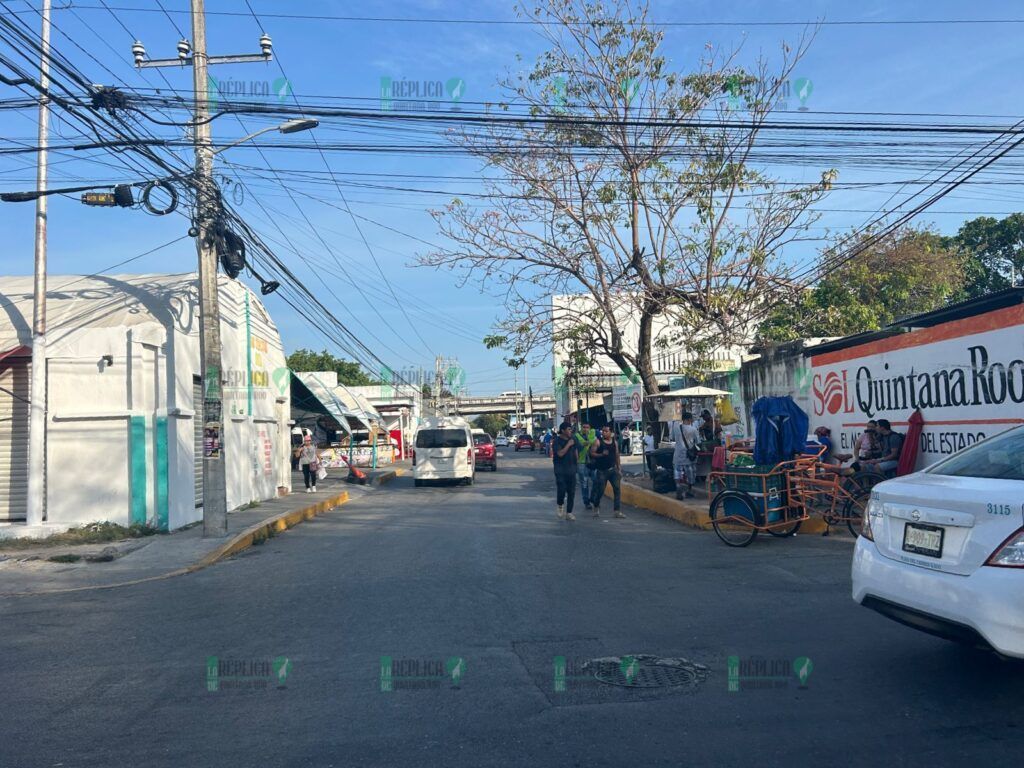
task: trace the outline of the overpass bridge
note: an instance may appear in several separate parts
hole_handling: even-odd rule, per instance
[[[511,414],[520,413],[526,416],[545,414],[554,417],[557,406],[553,395],[542,393],[531,396],[523,395],[466,397],[460,396],[451,401],[451,411],[456,414],[471,414],[475,415],[490,414]]]

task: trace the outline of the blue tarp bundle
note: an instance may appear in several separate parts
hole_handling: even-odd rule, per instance
[[[792,459],[794,455],[803,451],[807,437],[809,425],[809,417],[795,403],[790,396],[784,397],[762,397],[755,401],[751,412],[755,422],[754,461],[759,464],[774,464]]]

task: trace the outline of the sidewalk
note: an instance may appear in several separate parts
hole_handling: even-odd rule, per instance
[[[623,503],[673,519],[686,526],[703,530],[713,530],[708,512],[711,500],[708,495],[706,486],[700,479],[694,489],[696,499],[677,500],[672,493],[667,494],[655,493],[651,477],[640,475],[644,468],[641,456],[622,456],[623,473],[636,473],[631,475],[624,475],[621,490]],[[814,515],[803,523],[800,530],[801,534],[823,534],[830,529],[819,515]],[[841,528],[834,528],[839,535],[843,538]]]
[[[371,484],[364,486],[345,483],[343,471],[337,470],[319,484],[317,495],[304,493],[301,473],[293,474],[293,494],[259,503],[256,507],[229,512],[227,537],[203,538],[201,523],[175,532],[102,544],[43,546],[26,549],[0,549],[0,597],[109,588],[176,576],[199,570],[299,523],[376,490],[408,469],[404,462],[368,472]],[[78,562],[53,562],[48,559],[68,555],[82,557]],[[100,558],[99,562],[88,562],[89,558]]]

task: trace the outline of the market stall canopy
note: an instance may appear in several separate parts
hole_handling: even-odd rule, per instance
[[[339,383],[331,392],[354,414],[356,418],[368,428],[374,423],[379,424],[383,422],[382,416],[364,395],[353,391],[344,385]]]
[[[647,397],[712,397],[730,395],[731,392],[711,388],[702,386],[693,386],[693,387],[652,394]]]
[[[352,411],[334,395],[330,388],[326,386],[313,374],[292,372],[292,380],[291,393],[293,418],[298,422],[301,418],[294,418],[304,413],[328,416],[337,422],[342,430],[351,435],[350,418],[358,420],[360,415]]]

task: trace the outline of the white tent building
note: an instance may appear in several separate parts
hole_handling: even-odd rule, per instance
[[[198,299],[195,274],[109,276],[49,276],[47,302],[45,467],[30,469],[45,475],[45,525],[47,532],[97,520],[174,529],[202,519],[203,402],[201,380]],[[278,331],[258,297],[241,283],[221,276],[219,294],[221,311],[223,411],[219,446],[226,465],[228,509],[277,496],[280,488],[290,490],[289,376]],[[0,278],[0,536],[25,533],[26,508],[29,380],[33,284],[31,276]]]

